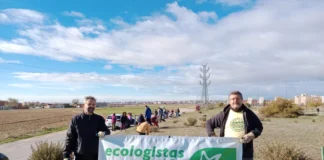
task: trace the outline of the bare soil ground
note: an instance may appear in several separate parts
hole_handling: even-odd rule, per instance
[[[79,112],[80,109],[36,109],[32,110],[16,110],[0,111],[0,141],[4,140],[7,138],[17,137],[23,135],[33,133],[43,130],[51,128],[57,128],[67,126],[72,116]]]
[[[39,109],[17,110],[0,110],[0,144],[17,140],[31,137],[34,135],[38,135],[42,132],[41,134],[45,133],[44,134],[61,130],[67,127],[72,117],[77,114],[82,112],[82,109],[77,108],[65,109],[55,109]],[[145,105],[134,105],[132,106],[119,107],[107,108],[97,108],[95,112],[101,115],[106,118],[110,114],[115,113],[130,112],[136,114],[144,113]],[[195,105],[149,105],[153,111],[160,106],[163,106],[168,109],[181,108],[193,108]]]
[[[258,151],[261,147],[265,147],[268,143],[273,141],[273,140],[286,143],[288,145],[293,145],[305,152],[311,159],[317,160],[321,158],[321,152],[320,147],[324,145],[324,116],[303,116],[298,118],[292,119],[288,119],[283,118],[279,119],[271,118],[270,121],[263,121],[264,130],[261,136],[254,140],[255,155],[256,159],[261,159],[257,157]],[[207,136],[206,130],[203,126],[203,122],[199,120],[203,115],[207,115],[207,120],[213,116],[218,113],[220,109],[215,109],[213,110],[206,110],[201,113],[196,112],[184,114],[179,118],[173,118],[169,119],[165,122],[159,123],[160,127],[158,132],[152,132],[151,135],[190,136]],[[186,122],[188,117],[192,117],[197,119],[196,125],[192,126],[185,126],[183,122]],[[117,134],[137,134],[135,127],[119,133]],[[214,131],[219,134],[219,129]]]

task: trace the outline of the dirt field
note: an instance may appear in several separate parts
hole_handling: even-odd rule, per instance
[[[255,155],[257,160],[258,150],[263,147],[270,142],[276,140],[280,142],[284,142],[289,145],[294,145],[299,148],[303,151],[307,153],[312,159],[317,160],[321,158],[320,147],[324,145],[324,116],[310,116],[308,117],[302,117],[294,119],[270,119],[270,122],[266,121],[263,121],[264,130],[261,136],[254,141]],[[210,111],[205,111],[201,114],[197,113],[197,112],[185,114],[180,118],[176,118],[170,119],[165,122],[159,123],[160,127],[159,132],[153,132],[152,135],[158,135],[191,136],[207,136],[205,128],[200,126],[202,122],[198,120],[196,125],[188,127],[184,125],[185,120],[186,122],[187,117],[191,117],[199,119],[204,115],[207,115],[207,119],[216,114],[220,110],[208,110]],[[124,132],[118,134],[137,134],[134,127]],[[216,130],[216,133],[219,134],[219,130]]]
[[[80,111],[76,109],[34,109],[32,110],[16,110],[0,111],[0,142],[8,138],[18,137],[22,135],[31,134],[50,128],[57,128],[67,126],[73,115]]]
[[[30,137],[34,135],[44,134],[46,133],[58,131],[57,129],[61,130],[66,128],[74,114],[82,113],[82,109],[31,109],[29,110],[4,110],[0,111],[0,144],[3,143]],[[138,114],[143,113],[145,109],[144,105],[138,105],[136,106],[131,106],[108,108],[97,108],[95,112],[106,118],[109,114],[115,113],[130,112],[134,114]],[[172,109],[173,108],[189,108],[195,107],[192,105],[162,105],[166,108]],[[159,105],[149,105],[153,112]]]

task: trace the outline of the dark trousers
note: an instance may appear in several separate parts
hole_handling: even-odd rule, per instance
[[[98,160],[98,155],[75,155],[75,160]]]
[[[152,125],[151,118],[147,118],[146,121],[151,125]]]
[[[163,115],[160,115],[160,122],[163,121],[165,122]]]

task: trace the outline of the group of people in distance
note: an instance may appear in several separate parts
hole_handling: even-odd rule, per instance
[[[243,148],[243,154],[242,156],[243,160],[253,160],[254,151],[253,146],[253,140],[261,135],[263,130],[263,126],[261,122],[254,112],[248,108],[243,103],[243,95],[238,91],[232,91],[229,96],[229,104],[221,111],[213,117],[206,121],[207,135],[210,137],[215,137],[218,135],[213,131],[217,128],[220,128],[219,137],[232,137],[239,138]],[[63,155],[64,155],[64,160],[68,160],[73,151],[76,159],[77,160],[98,160],[98,147],[99,139],[106,135],[110,135],[110,130],[106,127],[104,118],[101,116],[94,113],[96,103],[96,99],[90,96],[85,98],[83,112],[73,117],[69,127],[67,133]],[[152,121],[152,113],[150,108],[146,105],[145,116],[143,114],[138,121],[137,132],[141,135],[149,135],[151,125],[154,125],[154,117]],[[155,116],[160,115],[155,112]]]
[[[133,122],[132,113],[128,113],[128,114],[125,112],[123,112],[121,118],[120,116],[121,128],[119,129],[123,130],[127,130],[125,129],[127,128],[131,125],[129,124],[133,124]],[[115,131],[116,129],[116,127],[117,117],[115,113],[113,113],[112,117],[111,115],[112,131]]]
[[[176,107],[174,111],[172,108],[171,112],[163,107],[160,107],[154,111],[153,116],[151,110],[146,104],[145,116],[142,114],[141,113],[137,121],[138,125],[136,130],[139,134],[140,135],[149,135],[151,128],[151,126],[158,127],[159,127],[159,124],[157,123],[164,121],[170,117],[175,117],[175,118],[180,116],[180,109]],[[175,116],[174,114],[175,112]]]

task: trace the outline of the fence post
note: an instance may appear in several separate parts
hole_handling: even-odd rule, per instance
[[[321,149],[322,160],[324,160],[324,146],[322,146]]]

